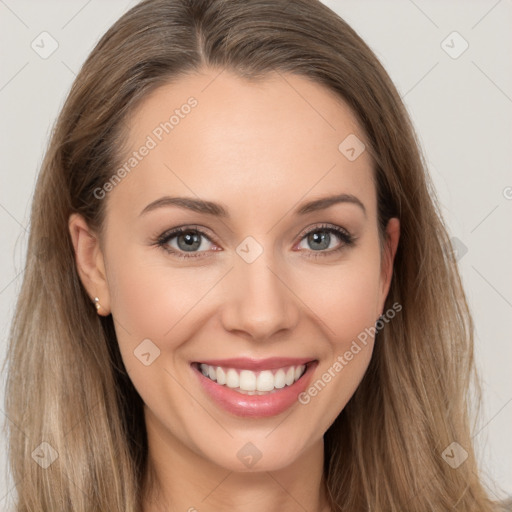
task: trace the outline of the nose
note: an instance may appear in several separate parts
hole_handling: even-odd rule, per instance
[[[222,307],[221,320],[225,330],[247,337],[256,341],[263,341],[271,338],[281,331],[292,331],[299,321],[300,315],[300,301],[293,289],[288,282],[287,274],[282,267],[277,267],[266,251],[250,264],[237,256],[226,286],[226,295]]]

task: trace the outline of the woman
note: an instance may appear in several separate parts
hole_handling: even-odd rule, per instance
[[[102,38],[81,69],[60,115],[38,181],[32,209],[29,254],[46,254],[28,261],[10,340],[6,413],[22,430],[10,428],[10,463],[19,498],[16,511],[306,510],[315,511],[497,511],[481,484],[471,442],[467,394],[473,373],[473,326],[449,240],[414,133],[396,89],[372,52],[347,24],[321,3],[309,0],[146,0],[127,12]]]

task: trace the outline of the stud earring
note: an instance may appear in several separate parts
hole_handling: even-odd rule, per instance
[[[99,298],[97,297],[94,298],[94,299],[96,310],[99,310],[101,306],[100,306],[99,302]]]

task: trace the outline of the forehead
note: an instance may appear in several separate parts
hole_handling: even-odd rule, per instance
[[[327,193],[342,192],[362,195],[372,202],[374,192],[372,162],[366,150],[356,160],[347,158],[344,141],[359,140],[362,148],[366,138],[354,114],[343,100],[324,86],[297,75],[272,73],[257,81],[244,79],[226,70],[206,70],[201,73],[186,75],[157,89],[141,103],[128,120],[128,150],[124,156],[123,163],[145,146],[149,148],[137,161],[120,187],[111,195],[129,194],[133,205],[146,203],[165,193],[212,198],[256,210],[259,200],[273,198],[290,206],[306,195],[313,197]]]

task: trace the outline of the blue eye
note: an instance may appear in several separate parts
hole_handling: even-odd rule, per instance
[[[355,238],[349,232],[344,229],[334,225],[322,225],[313,228],[306,232],[301,239],[306,241],[309,246],[314,248],[313,251],[306,251],[310,253],[308,256],[316,257],[323,256],[329,256],[355,244]],[[332,235],[339,239],[342,243],[333,248],[330,246],[333,239]]]
[[[173,254],[180,258],[193,258],[202,256],[202,254],[192,254],[202,247],[202,238],[204,238],[211,242],[208,236],[204,232],[197,228],[187,227],[186,226],[177,228],[163,234],[157,241],[158,245],[168,252]],[[174,247],[169,243],[175,239],[178,247]],[[202,253],[207,251],[198,251]],[[185,253],[193,253],[191,254],[183,254]]]
[[[204,247],[203,240],[206,239],[210,244],[212,242],[208,235],[197,227],[186,226],[173,229],[164,233],[155,241],[155,245],[157,245],[169,253],[179,258],[188,259],[206,256],[209,250],[199,250]],[[329,256],[354,245],[356,238],[343,228],[331,224],[313,227],[301,236],[300,241],[305,240],[312,250],[300,251],[308,253],[308,257]],[[341,243],[335,248],[330,247],[333,240],[333,234]],[[170,243],[176,239],[176,244]]]

